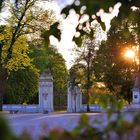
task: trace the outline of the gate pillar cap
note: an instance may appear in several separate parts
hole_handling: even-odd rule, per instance
[[[39,78],[39,82],[44,81],[52,82],[53,80],[53,78],[50,71],[45,70],[45,71],[42,72]]]

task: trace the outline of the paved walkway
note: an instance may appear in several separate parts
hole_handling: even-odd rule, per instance
[[[79,113],[75,113],[57,112],[53,112],[55,113],[43,114],[39,113],[25,114],[7,114],[5,115],[9,122],[11,128],[14,133],[18,135],[22,133],[22,132],[26,130],[26,131],[30,132],[31,135],[32,133],[33,139],[34,139],[41,135],[45,135],[49,133],[51,129],[58,128],[59,128],[59,131],[65,129],[69,131],[71,130],[77,125],[81,114]],[[85,113],[89,116],[90,120],[90,124],[92,124],[94,119],[95,120],[97,119],[103,122],[102,125],[99,125],[95,123],[94,122],[94,126],[101,128],[103,128],[107,123],[107,118],[106,113]],[[125,115],[126,119],[130,121],[132,120],[132,116],[131,113],[129,113]],[[112,118],[113,120],[115,117],[115,113]]]
[[[57,112],[53,112],[55,113],[44,114],[40,113],[24,114],[18,113],[20,114],[7,114],[5,115],[7,119],[9,122],[11,128],[14,133],[18,135],[22,133],[22,132],[26,130],[27,131],[31,133],[33,137],[37,137],[37,136],[45,134],[48,134],[50,130],[55,128],[59,128],[60,131],[64,129],[68,130],[69,131],[73,129],[77,125],[81,114],[79,113],[75,113]],[[89,116],[94,116],[99,115],[99,113],[90,113]]]

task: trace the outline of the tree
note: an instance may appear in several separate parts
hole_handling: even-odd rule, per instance
[[[6,85],[6,79],[5,81],[6,77],[7,79],[5,70],[2,66],[2,62],[1,64],[2,60],[2,53],[3,45],[4,44],[0,43],[0,104],[4,103],[3,102],[3,94],[5,93]],[[0,106],[0,110],[2,110],[2,106]]]
[[[89,112],[89,103],[88,105],[89,99],[89,92],[91,85],[92,87],[93,82],[94,72],[92,66],[93,62],[95,58],[96,53],[96,49],[97,45],[95,40],[92,40],[85,36],[83,40],[83,43],[81,47],[77,47],[75,50],[77,54],[77,57],[75,61],[75,65],[70,69],[70,76],[71,78],[75,78],[72,83],[78,84],[76,83],[77,79],[76,77],[81,74],[82,74],[82,76],[84,80],[79,80],[79,83],[81,83],[81,81],[85,84],[83,85],[85,90],[83,91],[86,93],[87,97],[87,109]]]
[[[48,59],[48,66],[52,72],[52,73],[54,77],[54,85],[57,85],[55,86],[54,86],[54,90],[61,89],[59,90],[63,89],[66,90],[67,80],[67,70],[64,58],[62,56],[60,53],[58,53],[57,49],[53,48],[55,47],[52,47],[48,48],[48,53],[47,51]]]
[[[55,107],[62,106],[66,105],[66,101],[67,81],[67,70],[64,58],[62,56],[55,47],[56,46],[49,46],[49,47],[45,44],[46,42],[45,40],[42,44],[38,43],[39,44],[34,46],[34,44],[32,43],[30,43],[30,50],[31,52],[30,57],[33,58],[33,63],[40,71],[40,73],[46,69],[50,69],[51,73],[53,77],[54,93],[54,103]]]
[[[67,104],[66,99],[67,101],[67,78],[68,74],[64,58],[62,56],[54,47],[49,47],[47,52],[48,58],[48,65],[47,65],[50,69],[52,73],[54,81],[54,106],[59,109],[61,109],[65,108],[66,104]]]
[[[1,83],[2,81],[0,89],[1,93],[1,105],[3,101],[3,97],[5,93],[6,94],[7,87],[7,83],[8,75],[13,71],[17,71],[19,69],[24,69],[26,67],[32,67],[31,60],[28,55],[28,51],[27,40],[25,36],[23,36],[17,39],[16,43],[14,44],[13,55],[11,59],[6,63],[5,61],[7,56],[7,50],[8,50],[7,46],[9,45],[12,31],[11,32],[11,27],[5,26],[1,26],[0,29],[1,33],[0,38],[3,43],[3,45],[1,49],[1,58],[0,69]],[[2,107],[1,108],[2,110]]]
[[[8,71],[8,77],[4,77],[8,80],[6,80],[6,84],[4,87],[6,86],[5,93],[6,94],[2,96],[6,96],[6,103],[14,103],[23,103],[25,100],[28,101],[26,98],[31,98],[29,97],[36,93],[37,93],[38,77],[38,71],[34,66],[31,59],[28,55],[29,51],[28,43],[27,42],[27,38],[24,36],[19,37],[14,45],[13,51],[13,55],[11,59],[6,63],[5,64],[5,60],[7,52],[7,47],[10,42],[9,37],[10,39],[12,31],[11,30],[12,28],[8,26],[1,26],[1,28],[0,29],[2,34],[0,35],[0,39],[2,39],[3,43],[3,50],[1,58],[2,58],[1,62],[2,66],[5,70],[2,74],[6,71],[7,73]],[[1,85],[3,86],[5,80],[3,80]],[[27,91],[27,89],[30,89],[30,91]],[[23,96],[23,93],[25,93],[25,96]],[[32,72],[32,77],[31,75]]]
[[[68,79],[70,83],[71,83],[73,87],[79,85],[80,85],[80,90],[82,94],[82,103],[86,104],[88,101],[87,96],[88,98],[87,94],[87,90],[86,85],[87,85],[86,68],[84,64],[78,63],[74,63],[70,69],[69,70],[69,79]]]
[[[18,3],[17,7],[11,4],[10,7],[11,12],[12,16],[11,17],[9,21],[8,19],[8,23],[13,27],[9,46],[8,48],[7,59],[10,59],[12,56],[12,51],[14,44],[19,37],[23,35],[28,34],[34,33],[39,30],[44,29],[43,27],[47,26],[48,29],[48,23],[46,19],[45,22],[43,22],[42,17],[44,18],[46,16],[47,18],[49,14],[46,12],[44,10],[42,14],[41,10],[43,9],[41,9],[37,6],[37,2],[38,4],[39,0],[20,0],[22,1],[18,1]],[[46,21],[47,25],[46,24],[43,26],[42,26]],[[49,24],[51,24],[51,21],[49,21]]]
[[[26,67],[30,67],[32,65],[31,62],[32,61],[29,57],[28,54],[29,50],[28,46],[27,37],[25,36],[20,36],[16,41],[14,45],[14,47],[12,51],[13,54],[11,58],[8,62],[6,61],[7,57],[8,47],[7,47],[10,43],[11,36],[12,32],[12,28],[9,26],[1,26],[1,33],[0,38],[3,43],[3,46],[1,58],[2,59],[1,63],[4,68],[5,68],[8,73],[10,73],[10,71],[17,71],[19,69],[24,69]]]
[[[28,67],[30,68],[20,69],[16,71],[17,72],[13,71],[11,72],[8,78],[7,83],[7,91],[5,95],[4,96],[4,103],[17,104],[30,103],[30,104],[38,102],[36,100],[36,99],[38,91],[38,81],[39,75],[38,70],[34,67]]]
[[[118,97],[119,96],[122,96],[130,101],[131,99],[131,93],[133,78],[133,76],[135,72],[135,65],[132,60],[126,60],[124,57],[124,53],[128,48],[133,49],[137,44],[136,35],[133,30],[130,29],[132,24],[127,19],[123,19],[125,20],[118,22],[118,20],[112,22],[112,25],[110,30],[107,35],[108,35],[108,37],[106,41],[102,42],[102,43],[97,54],[96,58],[94,62],[94,69],[96,77],[99,81],[104,82],[111,91],[116,93]]]
[[[17,71],[18,69],[22,69],[27,68],[30,64],[31,66],[31,60],[28,56],[27,53],[28,49],[27,44],[27,39],[25,36],[25,35],[33,33],[42,29],[38,26],[37,25],[38,22],[42,23],[42,22],[41,18],[46,15],[47,15],[47,12],[41,13],[36,6],[36,5],[39,0],[38,1],[34,0],[21,0],[20,2],[19,0],[16,6],[12,4],[10,5],[11,15],[10,19],[8,21],[8,25],[2,35],[0,40],[3,44],[3,49],[1,49],[1,67],[2,72],[1,73],[1,79],[4,77],[3,81],[7,81],[6,80],[8,76],[8,71],[10,70],[14,71],[13,70]],[[0,104],[2,109],[2,101]],[[6,75],[4,76],[3,76],[3,72]],[[37,19],[41,19],[38,21],[37,23]],[[20,49],[20,45],[22,44],[22,46]],[[1,92],[0,94],[3,95],[3,93]],[[3,91],[4,93],[4,90],[0,90],[1,91]],[[5,33],[5,37],[4,39],[4,35]],[[47,21],[46,22],[48,25]],[[46,26],[41,26],[44,27]]]

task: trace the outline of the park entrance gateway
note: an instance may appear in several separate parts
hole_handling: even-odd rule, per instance
[[[39,79],[39,112],[50,112],[54,111],[53,102],[53,78],[50,72],[48,73],[44,71],[41,75]],[[67,101],[67,112],[81,112],[82,108],[82,95],[80,91],[80,87],[78,85],[76,86],[71,86],[71,84],[68,84]]]
[[[18,112],[35,113],[40,112],[45,113],[52,112],[54,111],[54,107],[53,96],[54,98],[53,91],[53,78],[50,72],[51,71],[45,71],[40,75],[38,84],[39,98],[39,104],[29,105],[17,104],[13,105],[7,104],[9,105],[3,105],[3,110],[8,111],[14,112]],[[70,85],[72,84],[68,85],[67,100],[67,112],[81,112],[83,110],[82,107],[82,95],[80,91],[80,87],[78,85],[76,86],[72,86]],[[61,98],[60,96],[59,98]]]

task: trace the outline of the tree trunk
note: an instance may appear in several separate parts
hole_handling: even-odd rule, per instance
[[[6,70],[5,70],[2,68],[0,68],[0,111],[2,111],[3,100],[3,96],[6,92],[6,81],[7,77],[6,74],[7,76]]]
[[[89,101],[89,95],[90,81],[90,49],[89,51],[87,65],[87,112],[90,112]]]
[[[89,99],[89,95],[87,93],[87,112],[90,112]]]
[[[4,93],[0,92],[0,111],[2,111],[3,99],[3,94]]]

